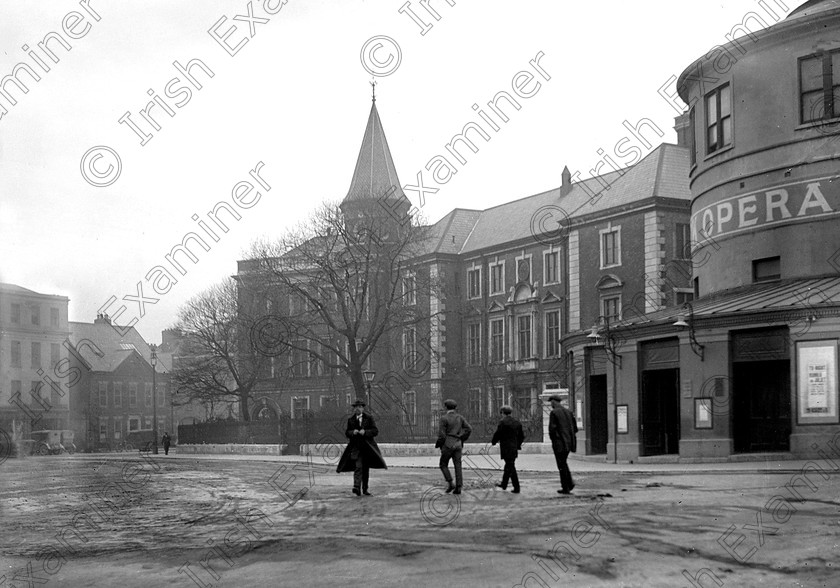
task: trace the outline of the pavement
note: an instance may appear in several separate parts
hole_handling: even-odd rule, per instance
[[[813,460],[760,459],[757,455],[750,456],[750,461],[706,463],[610,463],[594,460],[590,457],[583,458],[570,454],[569,465],[572,472],[586,472],[671,474],[738,473],[799,473]],[[278,463],[307,463],[307,457],[298,455],[279,456],[215,454],[178,454],[176,449],[171,449],[169,455],[159,454],[156,459],[165,460],[191,460],[258,461]],[[516,463],[517,470],[524,472],[557,472],[557,467],[553,454],[520,454]],[[438,468],[438,456],[385,456],[386,463],[391,468]],[[497,455],[476,452],[464,455],[464,469],[503,470],[503,463]],[[97,454],[76,454],[70,459],[125,459],[135,453],[101,453]],[[338,457],[331,459],[312,455],[311,460],[313,464],[337,465]],[[828,473],[839,473],[828,469],[822,468]]]

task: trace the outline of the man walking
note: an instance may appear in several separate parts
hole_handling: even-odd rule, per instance
[[[503,405],[500,410],[502,418],[492,439],[492,445],[500,444],[500,455],[505,464],[501,483],[496,485],[506,491],[509,479],[512,484],[512,493],[520,493],[520,486],[518,477],[515,467],[515,461],[524,439],[524,432],[520,421],[512,417],[512,407]]]
[[[549,398],[552,408],[549,421],[549,434],[560,477],[562,490],[556,491],[561,494],[570,494],[575,486],[567,463],[567,459],[570,452],[576,452],[576,434],[578,430],[575,418],[572,412],[562,405],[562,396],[554,394]]]
[[[463,482],[462,475],[462,455],[463,443],[467,441],[471,433],[471,427],[463,416],[455,412],[457,404],[454,400],[448,399],[444,403],[447,412],[441,417],[437,441],[435,447],[441,449],[441,456],[439,464],[445,479],[448,484],[447,493],[460,494]],[[455,484],[452,483],[452,478],[448,465],[451,458],[455,469]]]
[[[357,400],[353,403],[354,413],[348,420],[346,430],[346,435],[349,440],[348,444],[342,455],[337,467],[337,473],[354,471],[354,479],[352,492],[357,496],[363,495],[370,496],[369,487],[369,468],[382,469],[387,469],[386,465],[374,438],[378,435],[378,430],[372,416],[364,412],[365,402]]]
[[[165,431],[163,436],[161,438],[165,453],[165,455],[168,455],[171,443],[171,438],[168,432]]]

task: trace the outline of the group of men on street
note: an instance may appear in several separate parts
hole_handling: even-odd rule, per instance
[[[372,416],[364,411],[365,402],[358,400],[353,403],[354,413],[348,420],[345,433],[348,439],[348,444],[337,466],[337,473],[354,471],[353,493],[358,496],[371,496],[369,489],[369,469],[388,469],[375,440],[378,430]],[[445,411],[440,420],[436,446],[441,452],[439,466],[447,483],[446,493],[460,494],[463,486],[462,461],[464,443],[469,439],[472,429],[464,417],[456,412],[457,403],[451,399],[444,402]],[[564,406],[562,396],[554,395],[549,398],[552,408],[549,419],[549,434],[560,477],[561,489],[556,492],[569,495],[575,487],[567,462],[569,453],[576,452],[576,434],[578,430],[576,420],[572,412]],[[505,463],[501,483],[495,485],[505,490],[511,484],[513,493],[520,493],[520,484],[515,463],[525,437],[522,425],[513,415],[511,406],[501,406],[500,411],[501,419],[491,441],[492,445],[500,444],[500,457]],[[448,466],[451,460],[455,471],[454,481]]]

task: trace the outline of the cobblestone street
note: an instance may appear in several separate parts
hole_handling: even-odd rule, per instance
[[[4,531],[0,546],[0,586],[262,586],[366,585],[371,586],[438,586],[445,583],[472,586],[692,586],[715,586],[713,575],[726,586],[836,586],[840,511],[838,475],[812,470],[803,478],[799,467],[778,471],[710,470],[674,471],[577,471],[573,496],[559,496],[557,476],[549,471],[522,472],[523,494],[517,495],[492,487],[500,474],[485,469],[465,472],[465,491],[460,497],[443,494],[440,472],[429,467],[394,467],[371,474],[371,497],[357,498],[350,493],[351,477],[325,464],[288,461],[123,455],[49,457],[5,461],[0,482],[0,504]]]

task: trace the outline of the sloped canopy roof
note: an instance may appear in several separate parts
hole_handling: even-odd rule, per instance
[[[401,186],[385,135],[375,102],[373,102],[350,187],[342,205],[352,202],[380,200],[386,193],[388,199],[407,200]]]

